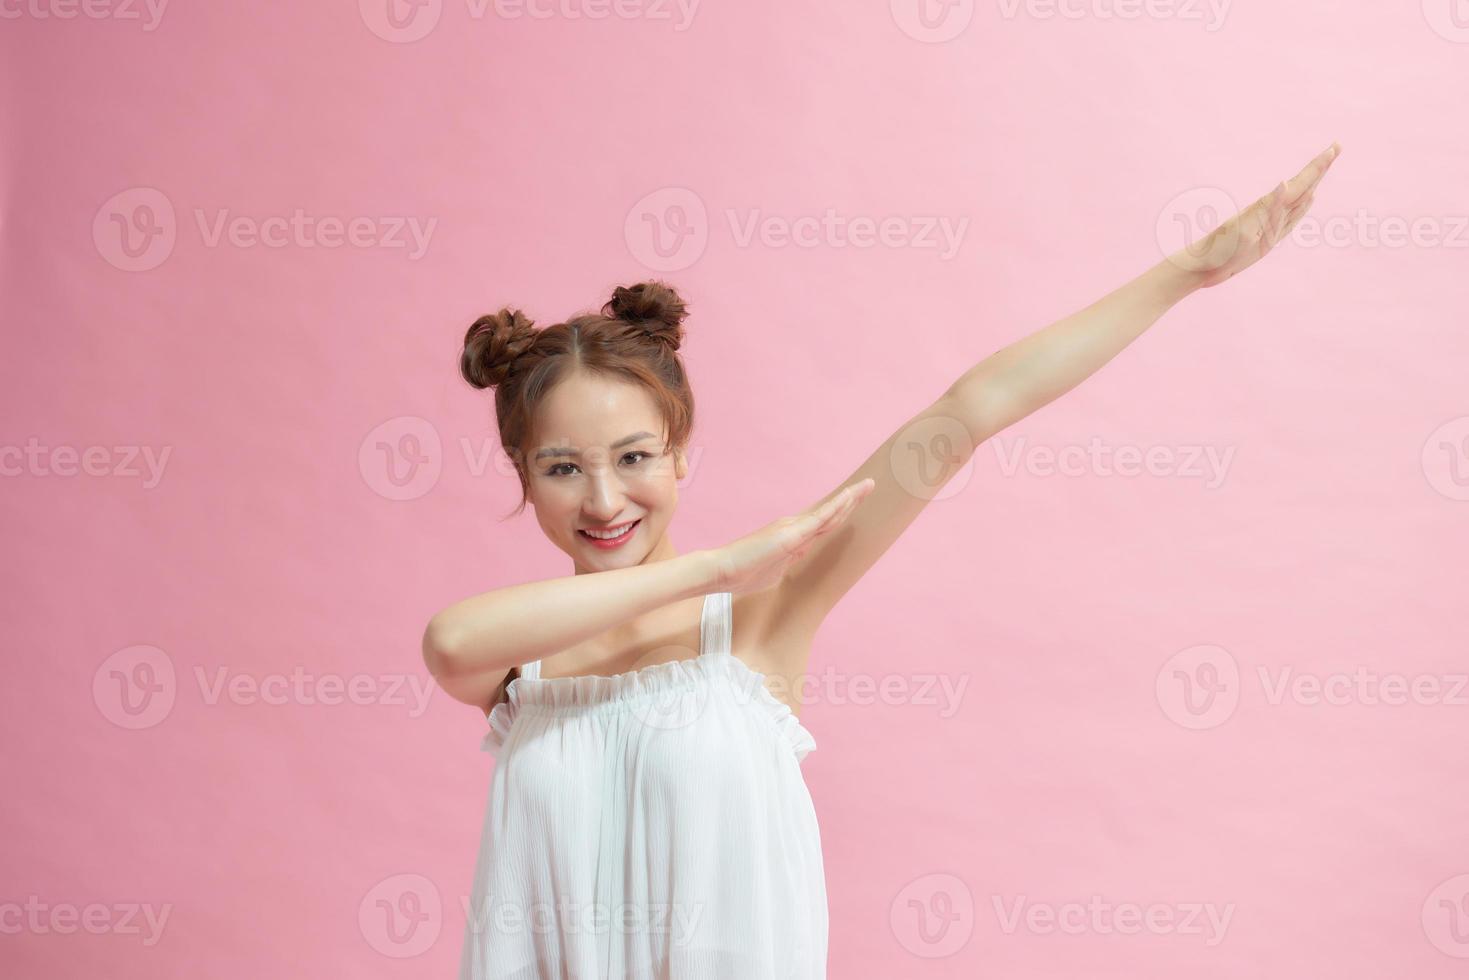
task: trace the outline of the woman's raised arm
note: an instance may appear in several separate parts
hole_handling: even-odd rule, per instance
[[[905,422],[823,500],[868,477],[876,486],[843,527],[824,538],[788,568],[773,600],[773,622],[781,629],[812,633],[837,601],[871,567],[984,441],[1069,391],[1102,367],[1181,299],[1197,289],[1221,283],[1256,262],[1292,229],[1312,204],[1315,187],[1340,151],[1335,143],[1290,180],[1284,182],[1192,246],[1181,250],[1082,310],[1025,337],[975,364],[932,404]]]
[[[990,412],[984,420],[998,431],[1031,414],[1085,380],[1161,317],[1169,308],[1193,291],[1221,283],[1258,261],[1294,227],[1313,202],[1315,188],[1340,151],[1335,142],[1292,179],[1285,181],[1195,244],[1186,247],[1083,310],[1026,337],[976,364],[950,388],[950,394],[963,406],[982,402]]]

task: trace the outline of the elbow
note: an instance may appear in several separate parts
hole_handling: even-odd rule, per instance
[[[458,671],[460,660],[457,636],[436,618],[430,621],[423,634],[421,645],[423,661],[432,676],[437,680],[454,676]]]
[[[947,392],[947,406],[949,414],[958,420],[967,432],[971,441],[971,448],[976,448],[1026,414],[996,387],[971,385],[967,388]]]

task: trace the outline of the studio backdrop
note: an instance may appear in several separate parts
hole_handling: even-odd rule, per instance
[[[469,323],[508,304],[545,326],[600,306],[615,286],[659,279],[688,300],[683,350],[698,409],[671,540],[680,552],[716,547],[811,505],[977,361],[1104,296],[1267,192],[1335,140],[1343,148],[1310,213],[1257,269],[1187,298],[1078,388],[983,443],[819,629],[803,687],[801,720],[819,747],[801,764],[819,819],[830,905],[830,977],[1034,978],[1457,977],[1469,966],[1464,559],[1469,533],[1469,205],[1463,99],[1469,77],[1469,10],[1458,0],[1346,5],[1315,0],[875,0],[866,3],[685,0],[369,0],[297,4],[0,0],[0,278],[5,674],[0,690],[0,973],[10,977],[445,977],[457,969],[493,757],[481,751],[485,717],[437,688],[419,652],[427,619],[455,599],[573,571],[526,510],[496,431],[491,397],[460,378],[458,358]]]

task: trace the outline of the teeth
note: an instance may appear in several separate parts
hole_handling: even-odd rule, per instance
[[[600,531],[588,529],[584,530],[585,533],[592,537],[605,540],[619,537],[626,533],[632,524],[628,524],[616,529],[609,531]]]

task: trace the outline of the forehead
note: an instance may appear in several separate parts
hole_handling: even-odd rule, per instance
[[[633,432],[646,431],[656,434],[663,432],[664,424],[653,398],[641,385],[609,378],[580,373],[566,379],[549,392],[538,408],[535,443],[541,446],[551,445],[585,447],[608,446]]]

